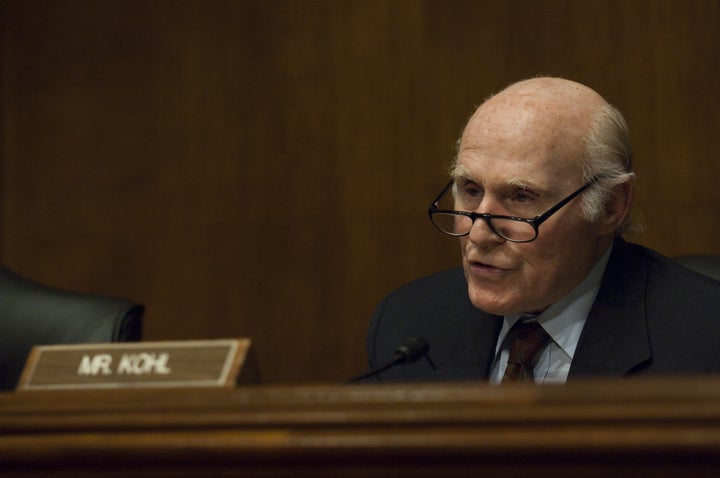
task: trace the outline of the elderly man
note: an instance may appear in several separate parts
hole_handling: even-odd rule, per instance
[[[657,253],[624,241],[620,236],[630,225],[629,214],[634,188],[627,128],[621,114],[589,87],[561,78],[536,78],[513,84],[481,105],[468,122],[459,141],[450,182],[430,206],[430,218],[440,231],[459,238],[463,267],[414,281],[389,295],[377,308],[369,328],[367,346],[371,369],[386,362],[407,337],[422,336],[430,345],[429,359],[394,367],[376,376],[380,380],[487,380],[493,383],[511,380],[533,380],[537,383],[559,383],[582,376],[713,373],[720,369],[720,283],[689,271]]]

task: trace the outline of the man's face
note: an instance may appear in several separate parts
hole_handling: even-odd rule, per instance
[[[581,135],[572,134],[579,127],[530,106],[518,107],[500,99],[481,107],[468,124],[461,141],[455,172],[456,184],[463,196],[475,198],[470,209],[456,202],[456,208],[478,212],[531,218],[544,212],[584,184],[578,160],[582,143]],[[514,312],[534,312],[543,310],[568,293],[581,282],[612,240],[582,216],[581,195],[562,208],[540,226],[537,240],[527,243],[514,243],[506,241],[493,233],[483,219],[476,220],[469,235],[460,238],[464,270],[472,303],[486,312],[502,315]]]

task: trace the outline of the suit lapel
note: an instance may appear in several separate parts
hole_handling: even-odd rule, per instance
[[[637,257],[627,243],[618,238],[615,244],[595,302],[591,309],[579,341],[569,374],[569,379],[585,376],[623,376],[651,359],[651,352],[646,321],[645,304],[647,273],[646,267]]]
[[[456,351],[450,360],[441,364],[437,364],[438,368],[427,377],[431,380],[472,380],[485,379],[489,377],[490,366],[494,358],[496,342],[502,325],[502,317],[488,314],[476,308],[469,302],[463,315],[470,319],[465,322],[466,326],[460,333],[462,340],[457,344]]]

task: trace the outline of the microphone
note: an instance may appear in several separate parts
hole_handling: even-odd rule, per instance
[[[399,364],[411,364],[425,357],[434,371],[436,367],[427,354],[430,348],[427,340],[421,337],[410,337],[403,342],[394,352],[392,359],[384,365],[354,377],[344,382],[347,384],[353,383],[376,375]]]

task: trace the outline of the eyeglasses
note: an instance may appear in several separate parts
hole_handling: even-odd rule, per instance
[[[604,176],[596,176],[542,214],[530,219],[512,216],[470,212],[445,209],[439,209],[439,203],[452,188],[454,180],[450,181],[429,207],[428,212],[430,219],[437,229],[446,234],[457,237],[468,235],[476,219],[483,219],[495,234],[508,241],[518,243],[524,243],[533,241],[537,238],[539,226],[555,213],[591,186],[601,180]]]

